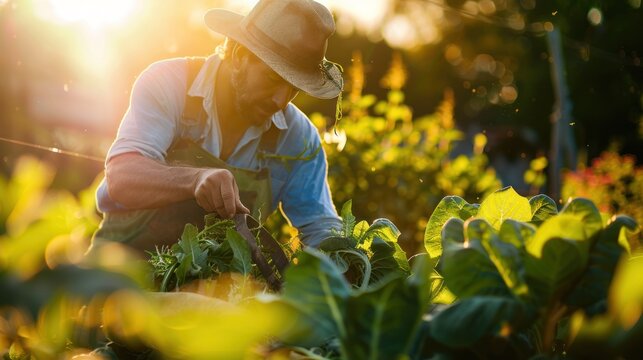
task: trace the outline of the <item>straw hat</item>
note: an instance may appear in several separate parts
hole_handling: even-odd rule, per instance
[[[204,19],[207,26],[214,31],[230,37],[248,49],[288,82],[312,96],[323,99],[330,99],[338,96],[343,88],[342,72],[339,66],[324,59],[329,37],[335,32],[335,24],[331,13],[326,7],[312,0],[260,0],[246,17],[224,9],[212,9],[207,12]]]

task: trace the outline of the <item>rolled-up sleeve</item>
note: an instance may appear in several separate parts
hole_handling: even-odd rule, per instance
[[[173,141],[177,126],[177,119],[180,114],[179,107],[185,95],[185,66],[181,66],[178,59],[174,59],[151,64],[138,78],[133,87],[129,107],[121,122],[116,139],[112,145],[107,157],[107,161],[114,156],[129,152],[138,152],[147,157],[161,161],[165,158],[167,150]]]

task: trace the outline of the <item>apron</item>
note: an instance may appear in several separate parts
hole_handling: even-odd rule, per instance
[[[263,223],[271,211],[271,187],[269,170],[265,168],[259,171],[255,171],[233,167],[208,152],[199,145],[205,137],[207,120],[207,115],[203,107],[203,98],[186,94],[184,109],[180,121],[180,137],[169,147],[165,162],[172,166],[188,166],[206,168],[225,168],[232,172],[238,186],[241,202],[251,211],[251,215]],[[92,239],[92,247],[105,241],[115,241],[128,244],[136,249],[144,251],[152,251],[158,246],[175,244],[180,237],[186,224],[191,223],[200,228],[204,226],[205,210],[200,207],[195,200],[191,199],[159,208],[105,213],[102,221]],[[276,126],[272,126],[261,137],[259,151],[275,152],[280,133]],[[193,82],[206,59],[199,57],[187,58],[187,89]]]

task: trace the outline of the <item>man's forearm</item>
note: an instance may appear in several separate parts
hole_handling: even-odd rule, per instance
[[[193,198],[195,183],[203,169],[187,167],[176,167],[163,164],[137,153],[127,153],[111,158],[106,167],[106,177],[108,193],[112,199],[131,209],[140,209],[160,207],[173,203]]]
[[[239,213],[249,213],[248,209],[241,203],[238,188],[232,173],[226,169],[170,166],[160,163],[136,153],[126,153],[113,158],[107,163],[106,172],[107,190],[112,199],[130,209],[143,209],[160,207],[192,198],[207,212],[215,212],[223,218],[229,218]]]

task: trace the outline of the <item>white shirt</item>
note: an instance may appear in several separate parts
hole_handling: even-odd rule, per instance
[[[313,154],[321,144],[317,130],[307,117],[291,102],[285,110],[277,112],[263,127],[252,126],[247,130],[226,162],[233,166],[257,171],[266,167],[270,170],[272,197],[271,210],[276,209],[279,204],[290,221],[299,230],[301,241],[310,246],[317,246],[325,238],[331,235],[330,229],[339,229],[342,223],[333,205],[327,181],[327,162],[323,148],[310,160],[297,160],[286,163],[272,158],[257,157],[259,144],[263,133],[273,126],[281,130],[276,149],[278,155],[295,156],[302,153],[306,155]],[[138,152],[145,156],[163,162],[172,141],[186,134],[181,134],[185,129],[181,122],[186,93],[187,71],[187,61],[184,57],[156,62],[149,66],[134,83],[129,107],[121,122],[117,136],[108,153],[106,161],[117,155],[130,152]],[[208,119],[205,127],[203,147],[216,157],[220,157],[221,137],[219,122],[213,102],[215,98],[215,78],[221,59],[213,54],[207,59],[188,91],[189,96],[203,96]],[[97,203],[100,211],[107,212],[127,209],[109,197],[104,179],[97,191]]]

